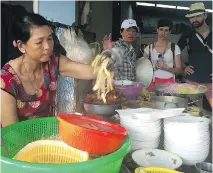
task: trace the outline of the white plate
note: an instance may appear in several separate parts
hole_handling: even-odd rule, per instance
[[[178,156],[172,153],[168,152],[164,150],[152,149],[141,149],[143,150],[139,150],[132,153],[132,157],[135,162],[140,166],[147,167],[164,167],[170,169],[175,169],[179,168],[182,164],[182,159]]]
[[[136,81],[139,82],[140,82],[146,86],[144,87],[148,87],[149,85],[152,81],[154,73],[153,67],[151,61],[147,58],[141,57],[141,58],[137,60],[136,65]]]

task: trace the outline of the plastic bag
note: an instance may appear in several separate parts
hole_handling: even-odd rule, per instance
[[[65,47],[67,57],[73,61],[85,64],[90,64],[93,58],[92,50],[83,38],[82,36],[78,37],[76,34],[74,29],[72,27],[71,30],[69,29],[65,31],[64,36],[64,49]]]

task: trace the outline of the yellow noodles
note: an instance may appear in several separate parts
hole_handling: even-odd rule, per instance
[[[106,96],[109,92],[113,90],[112,82],[114,75],[114,73],[110,71],[107,70],[107,66],[109,63],[109,58],[106,58],[101,64],[101,55],[97,55],[91,65],[94,69],[94,73],[97,73],[97,77],[96,82],[93,88],[94,91],[97,91],[98,97],[96,98],[101,99],[102,99],[105,104],[106,102]]]

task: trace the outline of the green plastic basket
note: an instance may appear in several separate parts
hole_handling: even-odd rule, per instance
[[[121,147],[115,152],[105,156],[100,157],[100,158],[84,162],[67,164],[48,164],[32,163],[19,161],[12,159],[19,151],[21,149],[29,143],[33,142],[33,141],[52,137],[58,135],[58,121],[56,117],[50,117],[46,118],[42,118],[24,121],[2,128],[1,131],[2,138],[6,146],[7,150],[9,154],[9,158],[5,156],[4,150],[1,145],[1,168],[4,173],[119,173],[124,156],[130,151],[131,147],[129,137],[125,138],[125,139]]]

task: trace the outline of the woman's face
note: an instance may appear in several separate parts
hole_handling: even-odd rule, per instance
[[[45,62],[49,60],[51,55],[52,55],[53,49],[54,44],[52,36],[52,32],[49,26],[34,26],[31,30],[31,34],[30,38],[27,42],[23,44],[23,47],[25,55],[31,58],[36,61],[43,62]]]
[[[169,27],[165,26],[166,27],[159,27],[157,30],[158,38],[163,40],[167,39],[170,32]]]

